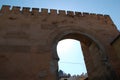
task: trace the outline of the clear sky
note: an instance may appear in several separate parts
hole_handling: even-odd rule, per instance
[[[46,8],[51,9],[66,10],[74,11],[83,12],[95,13],[100,14],[106,14],[110,15],[110,16],[114,22],[117,28],[120,30],[120,0],[0,0],[0,8],[3,5],[19,6],[24,7],[29,7],[33,8],[31,7],[38,8]],[[75,62],[78,63],[82,63],[80,62]],[[79,51],[76,52],[80,53]],[[77,56],[76,59],[78,59]],[[71,62],[73,61],[68,61]],[[78,55],[80,55],[79,53]],[[76,63],[75,65],[77,65]],[[70,67],[70,64],[69,65]]]
[[[72,75],[77,74],[75,75],[79,74],[79,75],[83,73],[87,73],[86,67],[85,64],[84,59],[81,48],[80,41],[73,39],[66,39],[59,41],[59,42],[57,46],[57,49],[58,55],[60,58],[59,65],[59,69],[63,70],[65,73],[70,73]]]

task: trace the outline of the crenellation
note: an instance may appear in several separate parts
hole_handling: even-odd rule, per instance
[[[93,17],[91,18],[96,18],[97,19],[98,18],[97,14],[94,13],[90,13],[89,16]]]
[[[3,13],[10,13],[10,6],[8,5],[3,5],[0,12]]]
[[[66,11],[64,10],[59,10],[59,15],[66,15]]]
[[[42,8],[41,11],[42,16],[43,15],[47,15],[48,13],[48,9]]]
[[[106,20],[110,19],[110,16],[108,15],[104,15],[104,16]]]
[[[67,15],[70,16],[74,16],[74,12],[72,11],[67,11]]]
[[[110,18],[109,15],[104,15],[105,18]]]
[[[101,23],[105,23],[105,18],[103,14],[97,14],[97,19],[100,20]]]
[[[10,11],[10,6],[8,5],[3,5],[1,9],[1,13],[10,13],[11,12],[17,14],[21,12],[22,13],[28,15],[49,15],[47,14],[53,15],[57,15],[68,16],[72,17],[77,16],[78,17],[82,16],[87,17],[88,16],[92,18],[94,18],[101,21],[103,23],[109,24],[113,24],[113,22],[109,16],[110,15],[96,14],[94,13],[80,12],[67,11],[63,10],[50,9],[50,12],[47,11],[49,10],[45,8],[41,8],[41,12],[40,10],[39,12],[40,9],[38,8],[32,8],[31,12],[29,7],[24,7],[20,10],[21,7],[17,6],[13,6],[11,10]]]
[[[57,10],[53,9],[50,9],[50,14],[53,15],[57,15]]]
[[[74,16],[89,16],[98,17],[96,16],[100,17],[104,17],[104,15],[100,14],[91,13],[83,12],[84,13],[80,12],[67,11],[63,10],[58,10],[58,14],[56,9],[50,9],[50,14],[54,15],[58,15],[56,14],[61,15]],[[10,10],[10,6],[8,5],[3,5],[1,11],[2,13],[6,13],[7,11],[7,13],[11,11],[12,12],[15,13],[19,13],[20,11],[20,7],[18,6],[14,6],[13,5],[12,10]],[[39,8],[32,8],[32,12],[31,10],[32,15],[39,14],[40,13],[41,14],[45,14],[43,15],[49,14],[48,11],[49,10],[45,8],[41,8],[41,11],[39,11]],[[29,14],[30,12],[30,8],[28,7],[23,7],[21,12],[24,14]],[[105,16],[107,20],[107,18],[109,16]]]
[[[32,8],[32,12],[31,10],[32,14],[32,15],[36,15],[39,14],[39,8]]]
[[[80,12],[75,12],[75,16],[82,16],[82,13]]]
[[[22,12],[24,14],[29,14],[30,12],[30,8],[28,7],[23,7]]]
[[[85,12],[83,12],[83,16],[89,16],[89,13]]]
[[[105,19],[105,22],[108,24],[114,24],[109,15],[104,15]]]
[[[105,16],[102,14],[95,14],[98,16]]]
[[[94,13],[90,13],[89,15],[97,16],[96,15],[98,14]]]
[[[105,18],[103,14],[97,14],[99,20],[100,19],[104,19]]]
[[[11,12],[16,14],[19,13],[20,13],[20,7],[18,6],[13,6]]]

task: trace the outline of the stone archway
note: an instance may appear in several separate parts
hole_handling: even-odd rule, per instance
[[[91,40],[93,39],[89,36],[85,34],[78,31],[73,31],[67,30],[69,31],[63,31],[67,33],[62,33],[56,36],[54,41],[54,45],[55,44],[53,49],[55,49],[52,51],[55,51],[53,57],[53,58],[58,60],[59,59],[57,55],[56,48],[57,45],[56,45],[60,40],[65,39],[75,39],[81,42],[81,46],[82,46],[83,53],[85,60],[86,65],[89,77],[89,80],[108,80],[112,79],[110,80],[114,79],[115,73],[111,73],[112,69],[112,66],[109,65],[111,65],[106,54],[104,50],[102,50],[102,47],[103,46],[96,43],[100,41],[95,40]],[[56,60],[56,64],[58,64],[57,62]]]

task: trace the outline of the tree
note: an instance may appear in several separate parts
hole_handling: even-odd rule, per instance
[[[71,77],[71,75],[72,74],[68,73],[68,77]]]
[[[65,73],[61,70],[59,70],[58,74],[59,72],[59,77],[63,76],[64,74]]]

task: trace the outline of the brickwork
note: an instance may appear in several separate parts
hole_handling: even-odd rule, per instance
[[[113,22],[109,16],[109,15],[96,14],[92,13],[67,11],[50,9],[51,10],[45,9],[34,8],[30,9],[29,7],[25,7],[21,8],[17,6],[13,6],[11,9],[9,5],[5,5],[1,8],[0,13],[0,80],[57,80],[58,61],[59,59],[57,55],[56,47],[59,41],[63,39],[69,38],[76,39],[80,41],[81,41],[83,52],[85,58],[85,62],[87,67],[88,72],[89,80],[120,80],[116,78],[120,76],[120,71],[118,70],[118,66],[120,66],[120,60],[118,56],[118,53],[111,44],[111,43],[116,37],[119,33]]]

